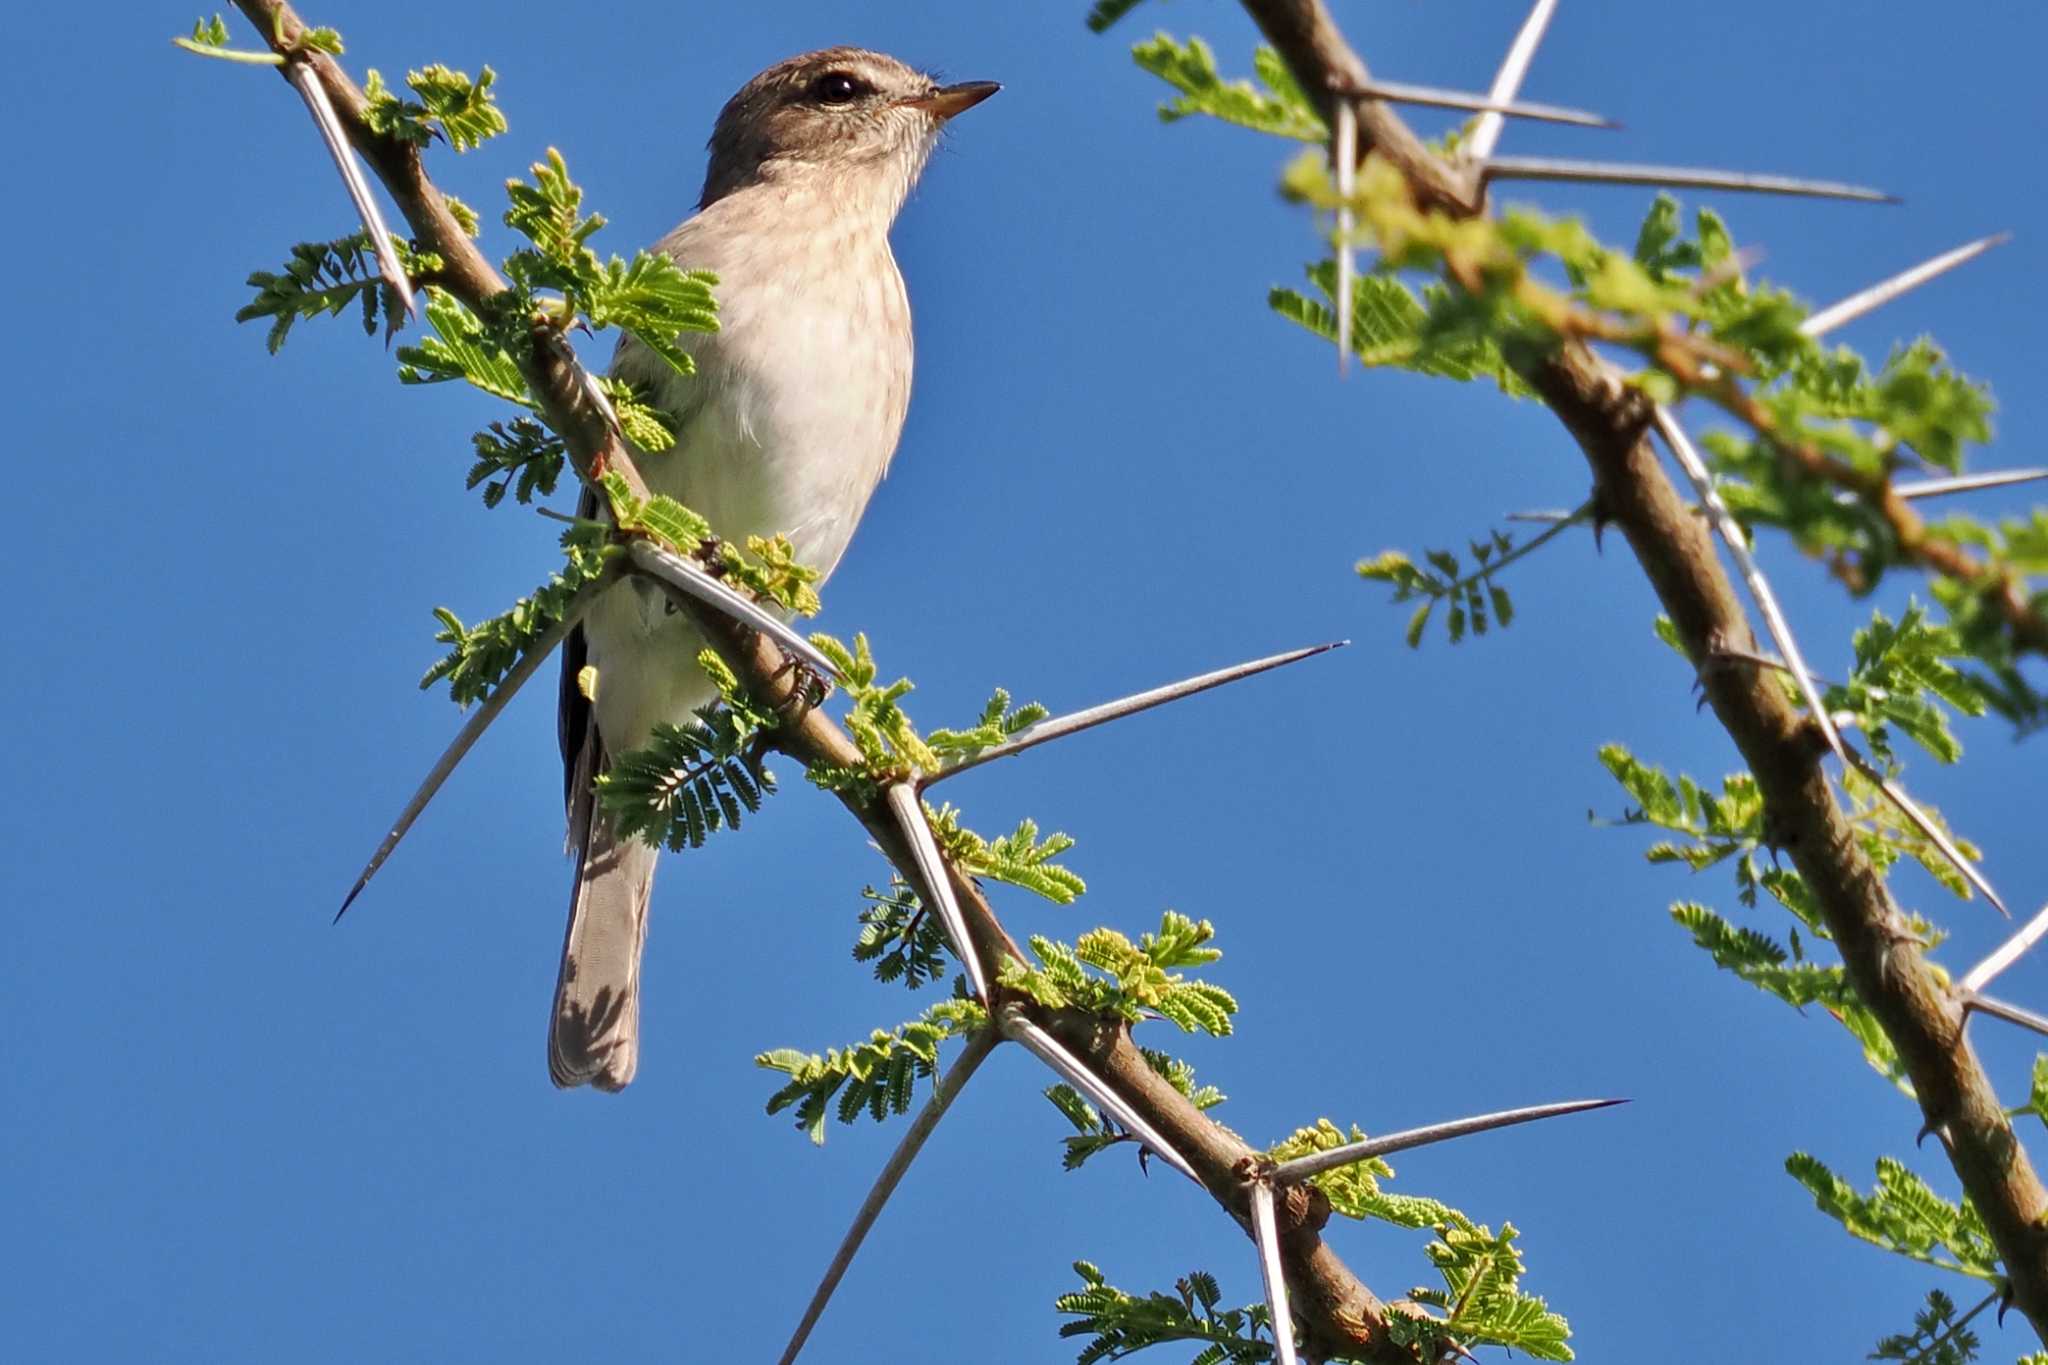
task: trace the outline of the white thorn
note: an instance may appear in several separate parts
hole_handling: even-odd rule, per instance
[[[1742,529],[1715,488],[1711,471],[1671,411],[1660,403],[1653,408],[1654,422],[1694,488],[1696,496],[1709,511],[1767,625],[1774,642],[1808,702],[1810,714],[1833,752],[1846,764],[1851,761],[1815,680],[1806,664],[1774,594],[1748,546]]]
[[[1014,1001],[998,1011],[998,1026],[1005,1036],[1025,1046],[1095,1104],[1097,1108],[1115,1120],[1163,1160],[1199,1184],[1193,1168],[1157,1130],[1044,1029],[1031,1020]]]
[[[2044,906],[2031,920],[1967,973],[1959,983],[1958,991],[1965,995],[1977,993],[2022,956],[2048,933],[2048,906]]]
[[[507,673],[467,721],[430,770],[399,815],[346,896],[334,919],[338,921],[389,857],[473,745],[589,609],[600,594],[616,580],[611,574],[582,587],[570,600],[557,624],[544,633]]]
[[[946,1110],[999,1039],[994,1029],[985,1029],[971,1036],[951,1068],[945,1071],[933,1095],[909,1127],[856,1214],[778,1364],[792,1365],[875,1221]]]
[[[952,888],[950,877],[913,782],[897,782],[886,788],[885,799],[913,855],[925,900],[938,914],[955,951],[965,967],[975,999],[986,1004],[991,1000],[989,985]]]
[[[2048,1017],[1981,994],[1974,994],[1964,998],[1962,1003],[1965,1010],[1975,1010],[2048,1036]]]
[[[1498,105],[1514,101],[1556,6],[1556,0],[1536,0],[1504,59],[1489,92],[1491,100]],[[1501,113],[1489,111],[1481,115],[1463,154],[1470,161],[1486,161],[1492,154],[1504,127]]]
[[[1061,716],[1038,721],[997,744],[949,763],[942,771],[925,779],[925,787],[984,764],[1090,728],[1338,648],[1349,642],[1339,641],[1289,651],[1278,655],[1242,663]]]
[[[1352,346],[1355,262],[1352,239],[1355,228],[1355,213],[1351,203],[1356,192],[1357,128],[1355,104],[1346,96],[1337,99],[1334,146],[1339,204],[1336,223],[1336,280],[1337,348],[1339,374],[1346,373]]]
[[[794,655],[824,677],[837,678],[841,675],[831,661],[786,623],[772,615],[749,598],[709,575],[698,564],[648,540],[634,538],[628,549],[635,566],[683,594],[775,640],[784,651]]]
[[[1519,101],[1501,101],[1489,96],[1409,83],[1372,80],[1346,88],[1344,93],[1355,98],[1366,98],[1427,107],[1452,109],[1575,126],[1612,129],[1620,126],[1612,120],[1591,112],[1547,104]]]
[[[1938,850],[1952,866],[2007,919],[2011,914],[1999,895],[1983,875],[1900,787],[1855,749],[1851,748],[1845,751],[1845,758],[1879,789]]]
[[[1907,500],[1936,497],[2015,485],[2048,479],[2048,469],[2026,468],[1931,479],[1893,486],[1893,493]],[[1844,495],[1853,502],[1854,494]]]
[[[2011,234],[2001,233],[1987,236],[1937,256],[1811,314],[1799,327],[1803,335],[1817,338],[1884,305],[1900,295],[1961,265],[2008,241]]]
[[[1403,1150],[1532,1121],[1618,1105],[1627,1102],[1618,1098],[1559,1102],[1502,1111],[1407,1130],[1299,1157],[1281,1164],[1269,1173],[1273,1184],[1284,1187],[1337,1168]]]
[[[409,316],[418,317],[418,307],[390,234],[317,72],[307,61],[287,61],[285,71],[307,105],[371,240],[378,261],[380,277],[401,299]]]
[[[1262,1179],[1252,1182],[1250,1193],[1253,1230],[1274,1338],[1277,1359],[1281,1365],[1296,1365],[1293,1324],[1283,1265],[1281,1261],[1273,1187]]]
[[[1874,189],[1844,183],[1744,172],[1533,157],[1493,157],[1481,163],[1482,180],[1562,181],[1700,188],[1875,202],[1897,202],[1895,197]]]

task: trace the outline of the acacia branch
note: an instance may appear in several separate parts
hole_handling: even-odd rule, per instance
[[[416,240],[444,263],[433,280],[480,317],[489,317],[509,286],[462,228],[425,172],[421,146],[376,132],[366,120],[367,96],[331,56],[302,44],[307,26],[285,0],[235,0],[235,5],[287,64],[310,70],[318,78],[352,146],[364,158],[402,212]],[[548,425],[564,438],[578,474],[587,484],[608,470],[623,475],[636,498],[649,493],[624,443],[579,375],[580,369],[552,324],[536,323],[530,346],[513,356]],[[279,73],[291,81],[284,66]]]
[[[352,144],[397,203],[421,248],[438,254],[445,265],[435,281],[479,315],[487,315],[507,285],[462,229],[426,173],[418,147],[377,133],[365,121],[366,98],[331,56],[299,45],[306,26],[285,0],[235,0],[236,6],[289,62],[305,62],[317,73]],[[1011,1007],[1059,1039],[1187,1159],[1201,1185],[1242,1224],[1250,1217],[1248,1174],[1261,1154],[1203,1113],[1149,1066],[1124,1023],[1072,1009],[1054,1010],[993,984],[992,1009]],[[1329,1209],[1319,1190],[1290,1189],[1278,1211],[1284,1259],[1311,1354],[1389,1365],[1415,1365],[1413,1354],[1393,1341],[1386,1327],[1387,1308],[1316,1235]],[[689,611],[753,698],[782,718],[764,737],[772,747],[805,765],[860,770],[867,760],[847,732],[814,704],[811,678],[773,642],[664,583],[678,608]],[[588,377],[551,327],[539,323],[525,352],[513,355],[546,421],[563,439],[578,475],[589,485],[605,470],[622,474],[637,497],[647,489],[619,435],[592,399]],[[974,950],[986,965],[1027,957],[1005,930],[976,882],[948,858],[945,865]],[[918,862],[882,798],[845,789],[837,795],[885,855],[913,884]],[[1435,163],[1404,128],[1421,165]],[[1350,83],[1366,78],[1361,65]]]
[[[1824,748],[1812,723],[1795,711],[1776,682],[1750,669],[1700,668],[1707,699],[1758,781],[1772,842],[1786,851],[1816,898],[1857,995],[1876,1016],[1907,1070],[1929,1128],[1941,1135],[1963,1187],[1984,1220],[2011,1283],[2014,1303],[2048,1342],[2048,1197],[1966,1037],[1962,1003],[1932,968],[1836,800],[1821,765]],[[1584,345],[1568,339],[1551,355],[1510,359],[1576,440],[1592,469],[1601,513],[1621,528],[1696,666],[1727,648],[1754,649],[1752,629],[1707,529],[1674,487],[1647,436],[1652,405],[1638,392],[1616,386]],[[1363,68],[1319,0],[1244,0],[1244,6],[1284,56],[1304,90],[1323,92],[1355,81]],[[1389,159],[1407,174],[1412,136],[1384,106],[1368,106],[1360,115],[1369,150],[1396,150]],[[1918,519],[1894,493],[1884,511],[1930,564],[1969,582],[1974,576],[1913,531]],[[1437,191],[1447,169],[1437,165],[1428,175],[1410,175],[1417,197],[1453,214],[1474,215]]]

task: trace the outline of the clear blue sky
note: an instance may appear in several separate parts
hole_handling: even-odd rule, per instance
[[[1909,1153],[1918,1114],[1858,1061],[1847,1037],[1714,973],[1664,914],[1686,896],[1741,916],[1727,879],[1645,868],[1636,834],[1586,825],[1622,803],[1593,756],[1606,740],[1713,778],[1733,755],[1649,627],[1654,603],[1622,544],[1568,539],[1515,574],[1516,626],[1476,644],[1404,649],[1397,614],[1350,567],[1385,546],[1458,545],[1512,509],[1580,501],[1586,466],[1542,409],[1410,376],[1352,373],[1263,304],[1317,250],[1307,222],[1272,192],[1284,148],[1225,126],[1157,123],[1158,88],[1126,55],[1155,26],[1202,33],[1241,71],[1252,32],[1230,4],[1148,5],[1108,38],[1082,29],[1083,4],[425,5],[362,2],[309,9],[346,33],[351,68],[494,64],[512,135],[434,170],[494,221],[501,180],[558,145],[627,253],[687,213],[718,105],[754,69],[809,46],[853,41],[1007,89],[959,123],[895,235],[917,316],[920,372],[900,455],[827,599],[826,629],[868,630],[926,725],[964,719],[996,683],[1063,708],[1282,647],[1348,635],[1341,654],[990,770],[948,791],[991,834],[1025,813],[1073,834],[1091,895],[1070,910],[999,896],[1016,933],[1149,928],[1165,906],[1217,921],[1242,1032],[1224,1043],[1164,1038],[1232,1096],[1219,1117],[1257,1143],[1323,1115],[1378,1130],[1558,1096],[1625,1094],[1633,1107],[1410,1156],[1397,1186],[1524,1229],[1532,1288],[1570,1316],[1584,1359],[1858,1359],[1936,1284],[1969,1302],[1973,1287],[1850,1242],[1779,1169],[1801,1147],[1865,1182],[1878,1153]],[[7,703],[7,1114],[0,1126],[0,1331],[19,1360],[771,1359],[897,1130],[835,1128],[822,1151],[763,1109],[762,1048],[837,1045],[914,1011],[847,958],[859,888],[887,871],[840,809],[796,778],[756,825],[664,867],[655,898],[640,1079],[621,1099],[551,1089],[542,1053],[567,883],[549,686],[519,699],[341,928],[328,917],[377,836],[459,721],[444,698],[415,693],[439,602],[475,618],[525,592],[552,561],[552,526],[461,492],[469,432],[496,412],[469,393],[399,390],[388,357],[349,322],[303,325],[278,360],[231,318],[247,272],[352,222],[306,118],[276,77],[174,52],[186,9],[53,9],[4,59],[16,103],[11,260],[15,577]],[[1986,230],[2019,228],[2017,244],[1849,333],[1868,350],[1931,329],[2003,400],[1996,463],[2044,460],[2039,57],[2048,21],[2027,7],[1966,0],[1875,31],[1867,4],[1664,6],[1569,0],[1527,90],[1625,119],[1621,135],[1510,130],[1510,148],[1726,164],[1881,183],[1904,207],[1727,202],[1738,236],[1817,302]],[[1049,1305],[1084,1256],[1134,1290],[1207,1266],[1239,1302],[1258,1295],[1249,1243],[1202,1195],[1113,1158],[1066,1176],[1040,1069],[1005,1051],[976,1080],[885,1217],[812,1346],[817,1360],[1069,1361]],[[1912,784],[1990,850],[1989,875],[2026,908],[2048,896],[2041,743],[2016,747],[1985,723],[1960,774],[1915,767]],[[1518,4],[1344,2],[1339,17],[1386,77],[1481,85],[1521,16]],[[1862,616],[1778,544],[1767,555],[1819,669],[1838,672]],[[1344,1226],[1336,1244],[1382,1294],[1431,1281],[1416,1234]],[[1984,905],[1954,906],[1908,875],[1901,894],[1953,925],[1958,969],[2001,936]],[[1531,197],[1626,237],[1648,194],[1547,188]],[[2013,1100],[2023,1099],[2031,1046],[1982,1023],[1976,1037]],[[2016,999],[2048,1001],[2048,962],[2007,978]]]

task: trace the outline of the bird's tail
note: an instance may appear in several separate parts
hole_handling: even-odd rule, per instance
[[[605,1091],[620,1091],[632,1080],[637,1066],[640,968],[657,849],[641,841],[615,836],[609,819],[586,800],[582,813],[587,822],[578,841],[578,862],[549,1033],[549,1070],[555,1085],[566,1088],[590,1083]]]

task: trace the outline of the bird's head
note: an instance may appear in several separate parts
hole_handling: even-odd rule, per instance
[[[835,196],[883,206],[890,217],[914,182],[946,121],[1000,89],[993,81],[944,85],[885,54],[852,47],[835,47],[802,54],[772,66],[745,84],[723,107],[709,144],[710,158],[701,202],[703,206],[751,184],[800,182]]]

